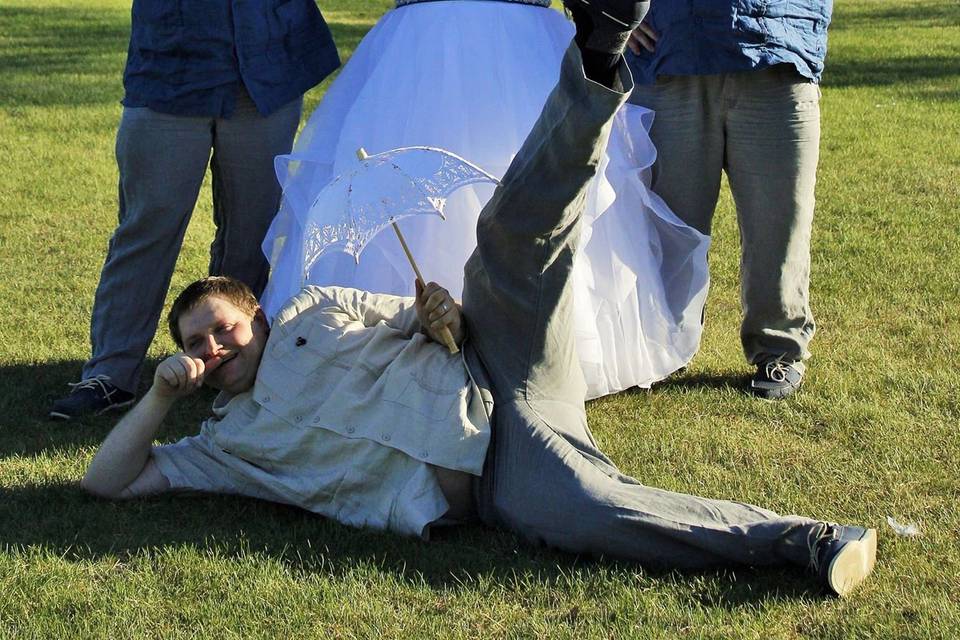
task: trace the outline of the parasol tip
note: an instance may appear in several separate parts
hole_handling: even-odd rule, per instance
[[[356,152],[356,154],[359,160],[364,160],[369,156],[363,147],[359,147]]]

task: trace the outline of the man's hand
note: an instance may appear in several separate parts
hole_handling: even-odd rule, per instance
[[[167,358],[157,367],[154,378],[153,391],[159,396],[166,399],[176,399],[184,397],[194,392],[201,386],[206,376],[217,368],[221,361],[221,357],[215,356],[206,361],[189,356],[183,353],[178,353]]]
[[[632,32],[628,41],[628,46],[634,54],[640,54],[642,48],[650,52],[654,52],[659,36],[645,20]]]
[[[421,326],[433,341],[444,344],[438,333],[445,326],[449,329],[457,345],[461,344],[465,336],[460,308],[447,291],[435,282],[430,282],[424,288],[417,280],[416,285],[416,310]]]

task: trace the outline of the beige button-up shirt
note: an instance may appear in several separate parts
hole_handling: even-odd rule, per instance
[[[295,505],[351,525],[393,530],[402,534],[426,536],[428,524],[442,517],[449,507],[430,465],[480,476],[490,435],[488,408],[462,359],[421,335],[412,299],[374,294],[351,289],[307,287],[287,303],[273,323],[253,389],[232,398],[218,397],[213,417],[204,423],[199,435],[153,449],[154,460],[173,488],[242,494]]]

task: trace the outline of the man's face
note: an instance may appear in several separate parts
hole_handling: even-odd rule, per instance
[[[248,390],[253,387],[268,333],[266,319],[260,309],[251,317],[228,301],[212,295],[181,315],[178,322],[185,354],[201,359],[210,366],[215,367],[205,378],[204,383],[216,389],[236,394]]]

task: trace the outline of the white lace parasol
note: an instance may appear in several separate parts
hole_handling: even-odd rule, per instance
[[[406,147],[368,156],[361,152],[357,168],[334,179],[323,188],[311,205],[308,217],[310,221],[304,233],[304,275],[308,272],[319,257],[330,249],[342,250],[354,256],[357,261],[366,244],[383,228],[403,217],[428,214],[444,217],[443,211],[447,198],[460,187],[483,182],[499,183],[496,178],[461,157],[442,149],[427,147]]]

